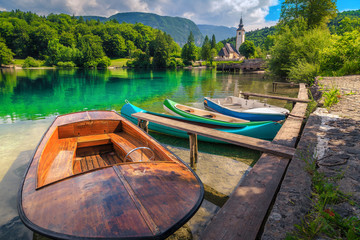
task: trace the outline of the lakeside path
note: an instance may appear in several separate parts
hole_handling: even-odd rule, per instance
[[[300,224],[305,215],[311,210],[312,203],[311,198],[311,176],[305,170],[306,165],[305,161],[315,161],[319,172],[323,173],[327,177],[335,177],[343,173],[343,177],[334,183],[339,186],[339,190],[350,195],[350,199],[356,203],[360,203],[360,75],[355,76],[335,77],[326,77],[318,79],[318,85],[326,89],[330,89],[334,87],[340,90],[341,97],[339,102],[328,111],[322,108],[318,108],[315,112],[310,115],[305,127],[295,155],[289,166],[280,189],[266,223],[261,238],[266,240],[275,239],[285,239],[286,235],[296,230],[294,224]],[[360,218],[360,209],[358,204],[350,205],[347,200],[327,207],[344,218],[355,216]]]

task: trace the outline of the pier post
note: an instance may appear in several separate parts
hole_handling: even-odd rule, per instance
[[[197,134],[189,133],[188,132],[189,137],[190,151],[190,165],[192,168],[196,168],[196,164],[198,161],[198,147]]]
[[[142,129],[147,133],[148,133],[148,124],[149,122],[145,120],[139,119],[138,120],[138,126]]]

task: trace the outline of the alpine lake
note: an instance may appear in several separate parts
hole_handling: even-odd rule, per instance
[[[120,111],[126,100],[139,107],[150,111],[165,113],[162,103],[167,98],[179,103],[203,109],[203,96],[214,97],[238,96],[240,91],[267,94],[276,94],[281,96],[296,97],[298,91],[297,87],[278,85],[276,93],[273,93],[272,80],[265,78],[263,74],[226,73],[203,69],[160,71],[146,70],[142,71],[121,69],[101,70],[82,70],[74,69],[68,70],[46,69],[2,69],[0,76],[0,228],[0,239],[47,239],[32,232],[23,225],[17,213],[17,197],[19,186],[36,147],[45,132],[57,115],[87,110],[111,110]],[[178,239],[180,235],[186,239],[196,239],[214,214],[219,210],[243,176],[247,172],[260,156],[260,152],[226,144],[219,144],[199,142],[199,160],[195,170],[205,186],[205,198],[199,210],[187,224],[169,238]],[[189,140],[164,135],[150,132],[152,136],[171,150],[185,162],[189,163]],[[292,105],[286,101],[258,99],[265,102],[290,109]]]

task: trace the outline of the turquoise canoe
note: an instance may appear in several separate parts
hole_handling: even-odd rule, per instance
[[[166,99],[163,104],[164,109],[168,112],[174,115],[192,119],[198,120],[204,123],[214,124],[223,127],[227,127],[242,128],[246,126],[252,126],[261,125],[272,121],[256,121],[250,122],[250,121],[225,115],[216,112],[212,112],[180,104],[168,99]]]
[[[132,114],[139,112],[142,112],[159,116],[192,124],[202,126],[213,128],[225,132],[227,132],[267,140],[272,140],[275,136],[281,127],[281,124],[274,122],[267,122],[263,124],[252,126],[246,126],[239,128],[227,128],[212,124],[206,124],[198,120],[187,119],[180,117],[157,113],[152,112],[144,110],[129,103],[126,103],[121,110],[121,115],[132,122],[136,124],[138,122],[137,118],[132,117]],[[187,132],[165,126],[163,125],[150,122],[148,126],[149,130],[173,136],[184,138],[188,138]],[[214,139],[198,135],[198,139],[201,141],[220,143],[224,143],[224,142]]]

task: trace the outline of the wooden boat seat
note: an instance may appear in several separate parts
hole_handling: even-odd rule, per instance
[[[119,155],[123,158],[125,157],[127,153],[136,148],[141,146],[145,145],[140,142],[135,142],[137,143],[128,140],[129,138],[130,137],[125,137],[126,133],[122,132],[118,132],[120,133],[110,133],[108,134],[110,137],[115,149]],[[146,161],[150,161],[151,156],[148,151],[135,151],[128,156],[128,160],[132,161],[133,162]]]
[[[47,184],[64,178],[73,175],[72,168],[72,161],[69,161],[69,159],[73,159],[75,155],[77,144],[76,139],[72,138],[67,138],[65,139],[59,139],[58,144],[52,146],[52,147],[48,148],[44,155],[46,154],[48,158],[53,160],[48,166],[47,170],[42,172],[38,179],[39,183],[38,186],[46,185]]]
[[[97,135],[93,135],[87,136],[77,137],[77,145],[79,148],[82,147],[87,147],[92,146],[103,145],[111,143],[111,140],[108,134],[99,134]]]

